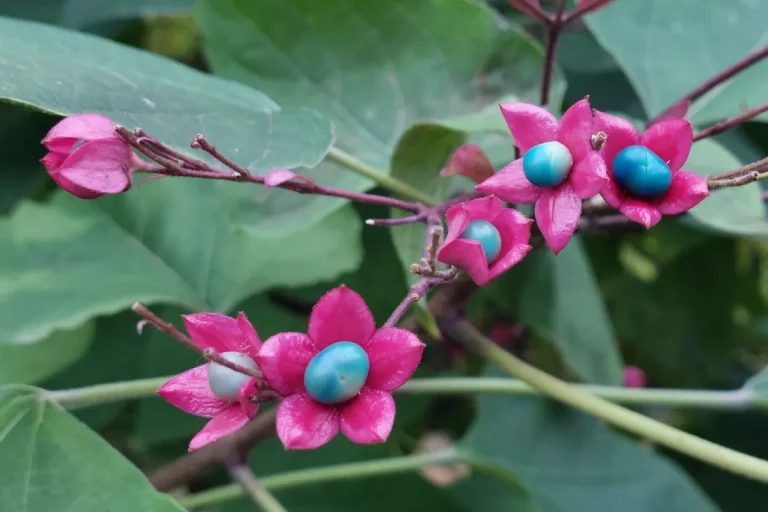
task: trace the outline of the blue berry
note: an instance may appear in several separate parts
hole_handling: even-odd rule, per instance
[[[229,401],[236,401],[238,398],[238,391],[251,377],[214,362],[210,362],[207,369],[209,385],[212,392],[219,398]],[[255,361],[247,355],[237,352],[232,351],[221,353],[221,357],[226,360],[253,371],[257,371],[258,367]]]
[[[356,343],[345,341],[341,341],[333,344],[320,351],[310,362],[305,370],[304,381],[306,392],[315,400],[321,403],[328,404],[342,403],[356,396],[365,384],[369,370],[369,360],[365,351]]]
[[[672,177],[672,172],[668,165],[649,149],[643,146],[636,145],[627,147],[620,151],[614,159],[612,169],[614,178],[618,184],[630,194],[642,198],[656,198],[665,194],[670,188]]]
[[[532,184],[540,187],[551,188],[556,186],[563,182],[570,171],[573,164],[573,158],[568,148],[561,143],[556,141],[551,141],[537,145],[530,149],[525,155],[523,159],[523,170],[526,177]]]
[[[484,220],[475,220],[470,222],[466,230],[458,237],[464,239],[474,240],[480,243],[488,263],[491,264],[499,255],[501,248],[501,237],[498,229],[489,222]]]

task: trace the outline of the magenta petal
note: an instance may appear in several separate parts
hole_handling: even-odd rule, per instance
[[[237,345],[240,347],[236,350],[246,354],[253,358],[257,356],[259,350],[262,345],[259,335],[243,311],[238,313],[236,320],[240,333],[241,337],[236,339]]]
[[[544,193],[535,206],[535,218],[545,240],[553,252],[557,254],[566,246],[576,229],[581,215],[582,201],[568,184],[566,183]]]
[[[678,171],[688,158],[693,142],[693,132],[690,123],[684,119],[673,119],[659,122],[649,127],[640,138],[640,142],[667,163],[673,172]]]
[[[309,336],[314,342],[317,349],[321,350],[336,342],[343,341],[350,341],[362,345],[372,336],[375,330],[375,324],[372,314],[361,296],[352,290],[342,285],[326,293],[315,305],[310,316],[308,331]]]
[[[170,379],[162,387],[158,389],[157,394],[174,406],[188,413],[199,416],[211,418],[216,416],[229,407],[230,403],[215,396],[209,387],[207,372],[207,363],[191,369]]]
[[[612,165],[616,155],[623,149],[628,146],[639,144],[639,136],[636,129],[630,122],[618,117],[595,110],[595,115],[593,128],[595,132],[602,131],[607,135],[606,145],[602,152],[609,176],[611,176]]]
[[[533,147],[544,142],[556,141],[558,134],[558,121],[550,112],[540,106],[524,103],[501,103],[500,108],[503,115],[518,147],[523,154]]]
[[[121,139],[103,139],[85,143],[70,154],[61,164],[58,168],[60,175],[76,185],[92,191],[104,194],[113,194],[121,192],[130,188],[131,183],[129,170],[131,150]]]
[[[445,241],[446,245],[459,237],[466,229],[469,223],[474,220],[486,220],[490,222],[502,211],[502,204],[498,197],[490,195],[485,197],[464,202],[450,207],[446,213],[446,222],[448,225],[448,235]]]
[[[690,101],[686,100],[676,104],[671,107],[659,118],[657,122],[674,119],[680,119],[685,117],[690,107]]]
[[[591,137],[593,133],[593,120],[591,108],[587,98],[584,98],[571,106],[562,116],[558,132],[558,140],[569,149],[573,157],[574,161],[584,158],[587,154],[595,152],[591,146]]]
[[[212,348],[219,352],[234,351],[250,351],[250,343],[246,340],[246,336],[241,330],[237,320],[229,316],[217,313],[197,313],[182,316],[186,328],[191,338],[201,350]]]
[[[411,377],[421,361],[422,353],[425,346],[416,335],[407,330],[398,328],[380,328],[371,338],[367,344],[363,347],[368,355],[370,367],[366,383],[367,387],[389,391],[395,390],[401,386]]]
[[[600,194],[606,202],[609,205],[614,208],[619,209],[626,199],[625,194],[614,180],[609,179],[601,191]]]
[[[522,260],[527,253],[531,250],[531,246],[529,245],[532,220],[526,217],[517,210],[509,209],[504,209],[493,222],[494,226],[499,230],[501,236],[502,244],[500,255],[496,261],[491,265],[489,272],[489,278],[492,280]]]
[[[391,394],[385,391],[364,388],[359,395],[343,405],[340,409],[340,425],[342,433],[351,441],[360,444],[371,444],[385,442],[392,429],[395,416],[395,404]]]
[[[456,239],[449,243],[445,243],[440,249],[437,254],[437,260],[444,263],[456,266],[468,274],[477,285],[482,286],[486,284],[489,280],[489,270],[487,261],[481,245],[477,241],[465,239]]]
[[[655,207],[636,199],[627,199],[620,208],[619,211],[632,220],[643,225],[647,228],[652,227],[660,221],[662,216],[661,212]]]
[[[240,405],[233,405],[207,423],[203,429],[194,436],[189,445],[189,451],[196,450],[240,429],[249,421],[249,417],[244,413]]]
[[[541,195],[545,189],[533,185],[524,175],[522,163],[523,159],[517,159],[500,170],[488,179],[475,187],[476,190],[484,194],[493,194],[505,201],[516,204],[533,204]]]
[[[568,181],[576,195],[582,199],[586,199],[594,196],[600,192],[605,186],[608,180],[606,167],[602,156],[591,149],[587,154],[575,163],[568,176]]]
[[[286,449],[314,449],[326,444],[339,432],[339,414],[334,407],[324,405],[314,401],[306,393],[298,393],[285,398],[279,403],[276,421],[276,425],[278,436]]]
[[[267,172],[264,178],[264,187],[267,188],[275,187],[292,180],[300,181],[310,185],[314,185],[314,182],[310,179],[295,173],[287,169],[277,169]]]
[[[69,116],[63,119],[52,128],[41,142],[50,150],[61,152],[69,152],[77,141],[89,141],[101,139],[117,139],[114,122],[101,114],[79,114]]]
[[[285,332],[274,335],[266,340],[256,358],[257,363],[264,377],[272,388],[280,394],[284,396],[304,391],[304,374],[307,366],[312,358],[318,353],[318,349],[310,338],[305,333]]]
[[[242,385],[238,392],[238,401],[244,413],[250,418],[255,416],[259,407],[259,403],[249,400],[253,396],[258,395],[259,391],[257,379],[252,378]]]
[[[696,174],[685,171],[679,171],[673,177],[670,188],[666,194],[660,199],[656,205],[659,211],[663,214],[675,215],[680,214],[692,208],[698,204],[709,195],[709,191],[706,179]]]

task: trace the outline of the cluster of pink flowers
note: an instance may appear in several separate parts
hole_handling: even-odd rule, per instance
[[[355,292],[343,286],[327,292],[316,304],[310,316],[307,334],[294,332],[279,333],[262,342],[255,330],[242,312],[235,318],[215,313],[201,313],[184,316],[184,321],[189,335],[201,350],[212,348],[224,354],[238,353],[255,362],[263,379],[246,378],[234,397],[223,399],[212,390],[209,363],[194,368],[171,379],[159,389],[158,394],[173,405],[191,414],[213,419],[191,440],[189,448],[195,450],[241,428],[257,411],[260,392],[266,388],[281,395],[276,418],[278,436],[287,449],[312,449],[326,444],[340,431],[351,441],[362,444],[380,443],[386,440],[393,426],[396,409],[391,392],[403,385],[413,374],[421,359],[424,346],[414,334],[407,330],[389,327],[376,329],[372,314],[363,299]],[[352,397],[325,404],[311,396],[307,386],[309,366],[322,352],[337,343],[354,343],[365,355],[367,365],[361,388],[352,390]],[[330,366],[331,379],[335,385],[346,380],[343,365],[349,361],[341,360]]]
[[[514,210],[502,207],[499,199],[512,204],[534,204],[536,224],[550,249],[557,254],[565,247],[577,229],[582,211],[582,202],[599,194],[606,202],[632,220],[649,228],[659,222],[662,216],[685,213],[709,195],[705,178],[681,169],[688,157],[693,142],[692,125],[685,119],[666,119],[653,124],[642,135],[627,121],[612,115],[592,110],[586,97],[571,106],[558,121],[546,108],[524,103],[506,103],[499,106],[522,156],[490,176],[487,171],[488,165],[478,154],[477,148],[461,148],[461,158],[455,157],[443,174],[462,174],[476,181],[476,190],[488,196],[453,206],[447,211],[448,237],[437,257],[440,261],[457,266],[469,274],[478,285],[484,285],[520,260],[529,249],[530,224]],[[625,189],[614,174],[615,160],[622,150],[640,147],[642,158],[658,158],[671,177],[666,189],[652,197],[633,194]],[[502,255],[489,262],[478,240],[463,237],[471,220],[484,220],[496,226],[501,239]],[[524,167],[526,154],[545,147],[544,164],[562,170],[559,182],[550,184],[532,183]],[[601,131],[606,136],[601,148],[593,148],[593,137]],[[646,162],[640,162],[643,171],[648,169]]]

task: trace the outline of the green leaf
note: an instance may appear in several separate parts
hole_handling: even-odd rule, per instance
[[[131,19],[149,15],[166,15],[190,12],[194,9],[194,0],[133,0],[129,2],[103,2],[99,0],[37,0],[33,2],[18,2],[14,0],[0,1],[0,11],[6,16],[62,25],[68,27],[77,28],[116,20]]]
[[[697,2],[654,0],[623,0],[612,3],[598,12],[585,18],[586,23],[603,47],[611,53],[630,78],[650,117],[658,114],[691,90],[735,63],[756,49],[765,45],[765,19],[768,15],[768,4],[761,2],[717,2],[704,8]],[[703,97],[692,105],[688,115],[695,123],[708,123],[738,114],[745,108],[755,107],[765,102],[765,92],[762,86],[768,76],[768,62],[762,62]],[[712,33],[719,34],[717,42],[713,42]],[[764,113],[761,119],[768,119]]]
[[[614,331],[581,239],[575,236],[562,252],[556,256],[548,251],[538,251],[529,255],[524,267],[512,271],[525,276],[524,285],[517,309],[520,322],[530,326],[540,335],[550,340],[559,349],[565,363],[587,381],[596,383],[620,385],[623,365],[615,343]],[[500,286],[494,291],[497,295],[509,292]]]
[[[259,171],[280,167],[311,166],[321,160],[330,145],[331,126],[315,112],[304,109],[281,111],[274,102],[263,94],[250,88],[204,74],[170,60],[92,36],[40,24],[0,18],[0,44],[7,56],[0,63],[0,98],[59,115],[88,112],[99,112],[128,127],[141,127],[149,134],[186,152],[190,152],[189,142],[196,133],[204,133],[219,150],[241,164]]]
[[[594,418],[538,397],[514,397],[487,394],[480,397],[476,423],[462,442],[464,447],[519,475],[546,512],[588,512],[603,511],[644,512],[651,510],[658,512],[715,512],[717,508],[683,471],[660,455],[613,432]],[[504,506],[504,493],[487,497],[490,502],[502,502],[497,508],[479,508],[485,512],[511,510]],[[503,493],[504,488],[497,488],[494,493]]]
[[[57,331],[46,338],[35,343],[4,346],[0,360],[0,384],[30,384],[37,383],[64,370],[83,357],[88,350],[94,335],[94,322],[89,322],[72,331]]]
[[[317,110],[335,123],[338,146],[374,167],[386,170],[397,141],[413,122],[438,119],[474,112],[505,93],[527,94],[539,77],[543,51],[536,42],[514,29],[499,32],[494,13],[482,3],[464,0],[399,0],[384,2],[358,2],[353,0],[295,1],[204,0],[200,3],[199,19],[207,41],[207,50],[215,72],[262,90],[284,105],[304,104]],[[335,208],[339,203],[323,198],[301,202],[276,192],[265,207],[299,221]],[[328,163],[312,170],[312,178],[324,184],[351,190],[370,188],[370,181]]]
[[[0,490],[0,500],[6,510],[25,511],[108,510],[112,512],[134,512],[138,510],[157,512],[183,511],[170,497],[154,490],[144,475],[106,442],[56,405],[45,402],[41,397],[42,391],[20,386],[9,386],[0,389],[0,458],[3,462],[3,484]]]
[[[709,197],[688,212],[697,225],[715,231],[735,235],[758,236],[768,235],[768,224],[761,188],[757,182],[741,186],[714,190]],[[703,176],[722,173],[741,167],[742,163],[731,153],[717,142],[711,139],[705,139],[694,144],[684,168]]]
[[[61,192],[50,205],[25,203],[8,220],[0,220],[0,244],[6,249],[0,263],[0,341],[22,343],[41,339],[55,329],[72,328],[94,316],[119,311],[135,301],[173,303],[196,309],[225,312],[256,292],[280,285],[296,286],[310,284],[356,268],[360,264],[359,220],[352,209],[342,209],[318,224],[281,238],[259,237],[233,222],[241,202],[252,199],[252,187],[201,180],[155,181],[120,196],[82,202]],[[315,262],[311,265],[306,264],[308,257]]]

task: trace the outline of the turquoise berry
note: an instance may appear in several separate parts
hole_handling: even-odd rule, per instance
[[[642,198],[656,198],[661,196],[669,190],[672,179],[672,173],[668,165],[652,151],[643,146],[636,145],[627,147],[620,151],[614,159],[612,168],[615,181],[630,194]]]
[[[551,141],[537,145],[530,149],[525,155],[523,161],[523,170],[526,177],[532,184],[540,187],[551,188],[556,186],[563,182],[570,171],[573,164],[573,158],[568,148],[561,143],[556,141]]]
[[[320,351],[309,363],[304,374],[304,383],[306,391],[313,399],[321,403],[328,404],[342,403],[354,397],[361,390],[365,383],[369,372],[369,360],[366,352],[356,343],[345,341],[341,341],[333,344]]]
[[[487,262],[490,264],[498,257],[501,249],[501,237],[497,228],[489,222],[484,220],[475,220],[470,222],[466,230],[458,238],[474,240],[480,243],[484,252]]]
[[[214,362],[210,362],[207,369],[209,385],[212,392],[219,398],[229,401],[236,401],[238,398],[238,391],[251,377]],[[241,353],[232,351],[221,353],[221,357],[225,360],[254,371],[259,370],[256,362],[250,357]]]

